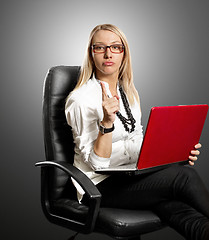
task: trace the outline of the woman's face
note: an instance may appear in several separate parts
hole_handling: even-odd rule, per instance
[[[112,76],[118,78],[119,70],[120,67],[124,56],[124,52],[118,53],[112,53],[110,49],[111,48],[103,48],[107,50],[103,53],[95,53],[92,48],[92,55],[93,59],[96,69],[96,77],[100,79],[103,77]],[[123,43],[122,42],[119,36],[113,32],[106,30],[100,30],[95,33],[95,34],[92,40],[92,45],[96,45],[100,48],[102,46],[106,46],[115,45],[116,47],[121,45]]]

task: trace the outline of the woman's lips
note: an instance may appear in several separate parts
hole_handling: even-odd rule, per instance
[[[114,62],[104,62],[105,67],[106,66],[110,66],[114,65]]]

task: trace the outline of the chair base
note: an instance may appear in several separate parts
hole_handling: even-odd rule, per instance
[[[133,238],[129,238],[128,240],[141,240],[141,239],[140,235],[139,237],[135,238],[137,237]]]
[[[75,240],[77,236],[79,233],[77,233],[73,235],[69,238],[67,239],[70,240]],[[141,237],[139,236],[137,237],[125,239],[128,240],[141,240]]]
[[[75,240],[76,237],[79,233],[78,232],[69,238],[67,239],[70,240]]]

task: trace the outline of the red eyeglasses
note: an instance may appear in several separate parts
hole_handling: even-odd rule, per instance
[[[108,46],[99,44],[96,44],[92,45],[93,52],[96,53],[105,53],[107,50],[108,47],[112,53],[119,54],[123,52],[124,50],[124,45],[122,44],[115,44]]]

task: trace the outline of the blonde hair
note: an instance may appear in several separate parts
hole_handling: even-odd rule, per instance
[[[84,60],[83,65],[81,68],[80,76],[74,90],[75,90],[82,86],[83,85],[92,77],[95,70],[94,62],[92,56],[92,52],[91,48],[92,44],[92,40],[96,32],[100,30],[106,30],[111,31],[118,35],[121,39],[122,42],[124,46],[124,57],[121,65],[119,71],[119,81],[120,85],[122,85],[125,92],[131,105],[135,104],[134,103],[134,96],[139,103],[139,98],[138,93],[134,85],[133,80],[133,74],[132,69],[130,52],[128,44],[126,37],[122,31],[117,27],[111,24],[101,24],[103,25],[98,25],[91,31],[87,47],[87,51]]]

